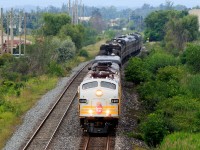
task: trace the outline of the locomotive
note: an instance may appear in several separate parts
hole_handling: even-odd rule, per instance
[[[118,124],[119,116],[120,118],[121,94],[121,79],[120,68],[122,64],[128,60],[132,56],[139,52],[142,46],[142,36],[138,33],[134,33],[130,34],[117,37],[106,43],[101,45],[99,53],[95,58],[87,74],[83,80],[78,88],[79,112],[80,124],[84,131],[90,133],[107,133],[111,130],[116,128]]]

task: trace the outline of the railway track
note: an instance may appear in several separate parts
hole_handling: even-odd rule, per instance
[[[115,142],[115,136],[113,135],[102,136],[98,137],[96,136],[92,136],[86,135],[88,136],[83,136],[82,139],[79,150],[114,150]]]
[[[54,137],[55,134],[61,124],[63,119],[66,115],[67,114],[70,107],[77,94],[77,88],[81,82],[88,71],[87,69],[89,65],[88,63],[87,65],[82,68],[70,81],[56,102],[47,115],[44,119],[31,137],[31,138],[27,140],[26,145],[21,149],[26,150],[33,150],[31,149],[38,150],[43,150],[48,148],[48,146],[51,142]]]

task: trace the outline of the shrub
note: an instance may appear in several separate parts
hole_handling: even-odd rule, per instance
[[[200,116],[200,104],[199,100],[184,96],[175,96],[175,97],[161,101],[158,105],[157,109],[163,113],[167,123],[168,123],[168,128],[169,128],[171,132],[176,131],[196,132],[199,132],[200,130],[200,120],[199,122]]]
[[[15,70],[13,71],[15,71],[23,75],[24,75],[28,74],[29,70],[29,68],[28,63],[24,63],[27,62],[27,58],[22,57],[18,59],[14,65],[13,63],[13,67],[15,67]]]
[[[5,53],[1,56],[0,57],[0,66],[6,65],[5,64],[5,63],[13,60],[13,56],[7,53]]]
[[[173,97],[173,96],[177,95],[182,92],[179,86],[180,86],[176,81],[172,80],[168,81],[170,82],[165,82],[157,80],[155,81],[151,81],[147,82],[142,85],[138,87],[138,91],[142,100],[143,105],[147,110],[148,111],[154,111],[157,104],[159,102],[167,98]]]
[[[3,100],[4,99],[0,100],[0,113],[9,112],[15,112],[16,109],[15,109],[14,105],[11,104],[13,103]]]
[[[18,82],[8,81],[4,81],[1,83],[0,92],[1,93],[3,94],[1,95],[11,94],[11,95],[15,94],[16,96],[20,96],[21,92],[20,89],[25,86],[23,82]]]
[[[79,53],[79,57],[80,56],[87,58],[89,57],[88,53],[85,49],[81,49]]]
[[[146,63],[148,68],[152,73],[156,73],[159,68],[162,68],[168,66],[173,66],[177,65],[177,61],[175,57],[169,54],[162,52],[155,52],[146,59]]]
[[[12,81],[19,81],[21,77],[21,75],[19,73],[10,71],[9,73],[9,70],[4,70],[3,74],[2,72],[2,77],[4,77],[4,79]]]
[[[125,69],[125,77],[127,81],[129,81],[133,82],[137,84],[144,81],[148,80],[149,76],[150,76],[146,68],[145,69],[145,65],[143,61],[142,60],[142,59],[136,57],[131,59],[130,59],[126,68]]]
[[[53,61],[53,62],[50,63],[47,70],[47,73],[51,75],[60,76],[64,76],[64,71],[61,65],[60,65]]]
[[[199,98],[200,96],[200,87],[199,89],[200,85],[200,74],[196,74],[196,75],[191,76],[187,78],[187,85],[186,85],[189,90],[193,95],[194,97]]]
[[[200,136],[199,132],[198,134],[187,133],[183,132],[178,132],[171,134],[165,137],[159,148],[159,150],[199,150],[200,148]]]
[[[75,56],[76,49],[74,44],[70,39],[66,39],[68,40],[63,41],[61,45],[58,49],[58,63],[64,63],[71,59]]]
[[[165,124],[166,124],[164,120],[163,121],[163,116],[157,114],[151,113],[153,114],[149,114],[146,121],[141,124],[141,130],[143,131],[144,135],[144,139],[146,143],[150,146],[154,146],[155,147],[162,142],[163,139],[168,133],[167,129]]]
[[[28,45],[27,47],[26,54],[28,60],[27,63],[29,67],[29,73],[35,74],[36,75],[40,75],[45,73],[47,68],[47,67],[51,61],[55,60],[54,56],[55,57],[57,53],[55,51],[55,46],[54,46],[51,38],[49,37],[41,38],[39,36],[37,40],[36,38],[36,43],[32,45]]]
[[[191,68],[192,66],[192,69],[196,72],[200,72],[200,58],[199,60],[200,56],[200,45],[189,44],[186,49],[185,56],[186,54],[186,62]]]
[[[167,82],[171,80],[174,80],[178,82],[181,80],[181,75],[183,72],[184,71],[179,68],[175,66],[166,66],[166,67],[158,69],[157,79],[164,82]]]

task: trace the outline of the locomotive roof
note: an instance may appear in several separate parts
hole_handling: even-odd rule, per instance
[[[121,61],[120,57],[115,55],[113,56],[114,55],[109,56],[105,56],[104,54],[103,56],[99,55],[101,56],[96,56],[94,62],[95,64],[95,62],[104,61],[108,61],[118,63],[116,64],[121,65]]]

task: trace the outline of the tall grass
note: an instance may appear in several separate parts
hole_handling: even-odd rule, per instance
[[[38,100],[44,94],[48,91],[52,89],[56,85],[58,78],[56,77],[50,77],[52,78],[45,76],[41,76],[39,77],[30,79],[25,85],[24,89],[21,91],[21,95],[19,97],[15,96],[6,95],[4,99],[11,107],[12,105],[12,109],[1,109],[0,114],[0,149],[2,149],[5,144],[5,143],[11,135],[15,129],[15,126],[20,124],[22,120],[21,121],[21,116],[35,104]],[[4,104],[0,106],[2,107],[0,108],[4,107],[5,104]]]
[[[187,83],[187,87],[193,95],[194,97],[199,98],[200,96],[200,74],[195,74],[197,75],[193,75],[189,77],[188,76]]]
[[[198,133],[199,134],[195,134],[180,132],[178,132],[167,136],[164,140],[161,145],[158,149],[161,150],[199,150],[200,148],[200,134]]]
[[[58,80],[58,78],[54,76],[48,77],[50,76],[43,75],[43,76],[32,78],[27,81],[29,82],[25,82],[24,88],[22,88],[19,96],[8,94],[4,96],[5,101],[9,103],[9,107],[12,106],[12,108],[8,110],[7,110],[5,106],[0,104],[0,149],[2,149],[6,142],[12,134],[14,131],[16,126],[20,124],[22,122],[21,117],[23,115],[40,99],[42,95],[43,95],[48,91],[54,88]],[[89,54],[89,58],[78,56],[74,58],[67,62],[64,66],[66,70],[66,75],[70,74],[70,71],[75,67],[82,62],[92,59],[98,54],[100,45],[106,41],[104,40],[101,41],[93,45],[90,45],[84,48],[88,53]],[[2,98],[0,94],[0,103]]]
[[[100,47],[104,42],[105,44],[106,40],[102,40],[100,41],[95,44],[86,46],[87,47],[83,47],[83,49],[84,49],[88,52],[89,56],[90,59],[94,58],[98,53],[100,49]]]

